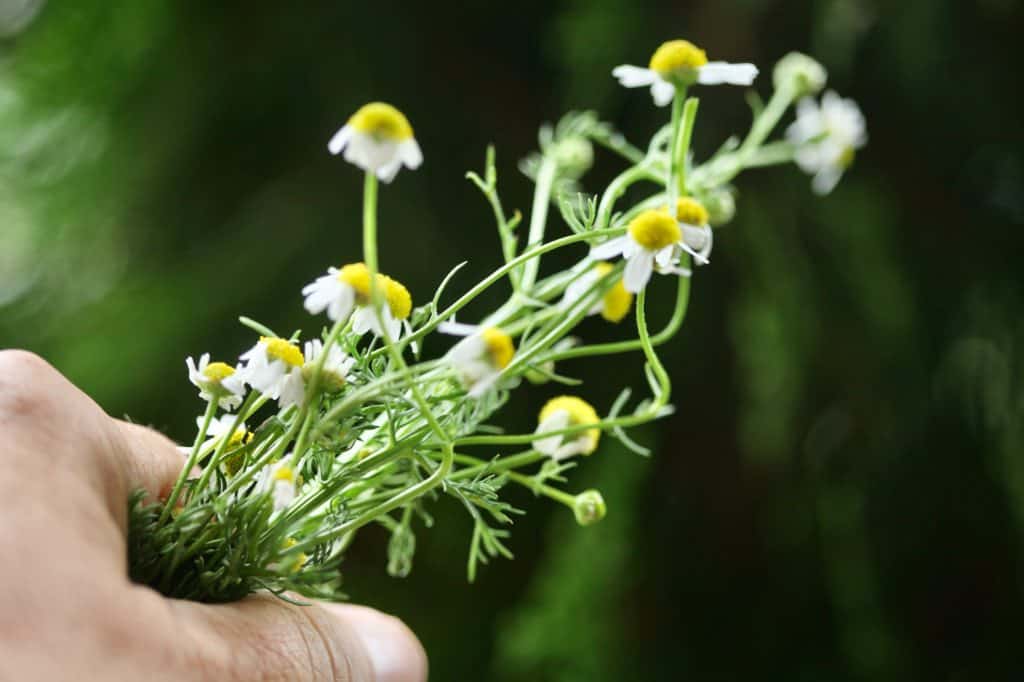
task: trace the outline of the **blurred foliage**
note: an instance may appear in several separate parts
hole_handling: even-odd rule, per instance
[[[665,358],[679,386],[677,416],[642,436],[658,448],[649,461],[606,446],[574,472],[574,487],[599,486],[610,504],[606,522],[588,530],[525,494],[511,544],[517,560],[490,565],[470,587],[463,574],[467,528],[456,508],[439,507],[437,529],[418,532],[418,563],[408,580],[385,577],[386,533],[372,530],[359,540],[345,567],[352,596],[405,617],[425,640],[437,680],[799,680],[1014,679],[1024,673],[1017,642],[1024,584],[1024,293],[1019,260],[1024,250],[1024,113],[1012,83],[1024,13],[1016,0],[796,0],[568,0],[518,3],[326,3],[304,8],[258,0],[247,4],[115,0],[48,3],[2,0],[0,15],[0,345],[32,348],[50,360],[107,408],[185,439],[197,407],[182,358],[205,351],[228,356],[247,344],[235,316],[253,313],[279,329],[307,324],[297,291],[313,274],[348,257],[358,246],[359,180],[354,170],[325,154],[326,139],[355,107],[369,98],[393,101],[409,114],[426,155],[426,167],[389,187],[382,206],[382,264],[416,291],[430,291],[450,265],[469,259],[465,281],[490,269],[499,255],[487,208],[461,174],[481,165],[486,143],[496,142],[503,197],[509,209],[529,206],[529,184],[514,168],[535,145],[536,126],[570,108],[597,108],[627,133],[648,134],[663,120],[646,97],[617,89],[608,72],[617,63],[642,61],[660,40],[687,35],[719,58],[769,64],[793,48],[816,54],[830,70],[832,87],[859,100],[872,142],[831,197],[819,201],[796,169],[741,177],[738,218],[717,237],[714,264],[697,273],[688,324]],[[704,91],[695,150],[702,156],[749,119],[736,91]],[[596,405],[611,403],[603,388],[639,375],[639,358],[610,366],[573,362]],[[508,426],[526,429],[553,388],[539,387],[508,409]],[[603,179],[615,172],[614,159],[602,158],[594,172]],[[587,335],[615,334],[588,321]]]

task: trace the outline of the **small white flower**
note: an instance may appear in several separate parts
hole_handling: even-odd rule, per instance
[[[798,103],[796,120],[787,130],[787,139],[796,146],[795,161],[803,171],[813,176],[812,189],[820,195],[828,194],[835,187],[845,170],[852,164],[856,151],[867,143],[865,120],[858,106],[853,100],[840,98],[835,92],[830,90],[823,95],[820,105],[813,98],[804,98]]]
[[[285,339],[268,337],[261,337],[260,341],[240,358],[247,363],[238,370],[241,380],[272,399],[278,400],[282,407],[301,404],[304,397],[305,386],[302,374],[304,359],[302,352],[298,347]]]
[[[539,437],[548,432],[559,431],[570,427],[599,423],[600,419],[593,407],[583,399],[573,396],[559,396],[548,401],[539,414],[536,433]],[[600,428],[586,430],[576,434],[562,434],[539,438],[532,443],[533,447],[536,451],[549,456],[557,460],[567,458],[578,454],[589,455],[596,450],[600,437]]]
[[[329,268],[328,273],[302,289],[305,298],[305,307],[311,314],[317,314],[326,310],[328,318],[335,322],[345,319],[355,311],[352,320],[352,330],[360,335],[370,332],[377,336],[383,336],[377,314],[371,305],[370,272],[364,263],[355,263],[339,268]],[[381,306],[380,317],[389,339],[393,341],[399,340],[403,334],[411,331],[408,320],[412,307],[411,295],[404,285],[390,277],[378,273],[376,282],[387,305]]]
[[[386,103],[374,102],[362,106],[331,139],[328,144],[329,151],[336,155],[344,151],[344,159],[367,171],[375,173],[382,182],[391,182],[403,164],[410,169],[416,169],[423,161],[421,149],[413,136],[413,130],[406,117],[396,108]]]
[[[186,359],[190,382],[200,389],[200,397],[207,401],[217,400],[220,407],[230,411],[241,404],[245,391],[243,383],[237,375],[235,368],[222,362],[216,362],[210,363],[210,356],[207,352],[200,356],[198,366],[191,356]]]
[[[320,372],[319,385],[328,392],[337,392],[345,385],[348,372],[356,361],[347,355],[336,345],[332,345],[328,351]],[[318,338],[304,343],[305,364],[303,368],[303,377],[308,382],[311,378],[311,373],[323,352],[323,344]]]
[[[299,483],[297,474],[289,463],[290,455],[286,455],[283,459],[266,467],[263,474],[263,489],[271,493],[273,501],[273,507],[275,512],[285,509],[293,502],[297,494]]]
[[[230,431],[236,417],[230,415],[222,417],[215,417],[211,420],[206,432],[207,440],[203,445],[204,450],[210,448],[220,441]],[[247,430],[244,420],[239,426],[228,438],[228,449],[245,442],[251,435]],[[198,429],[202,427],[203,417],[197,417],[196,421]]]
[[[590,253],[591,258],[604,260],[621,254],[626,260],[623,280],[625,289],[632,293],[637,293],[645,287],[654,271],[664,274],[690,274],[675,267],[678,262],[676,251],[682,239],[681,227],[666,209],[649,209],[642,212],[630,222],[625,235],[610,240],[593,248]]]
[[[648,68],[626,65],[617,66],[612,73],[625,88],[650,87],[652,96],[657,106],[664,106],[672,101],[677,87],[695,84],[714,85],[718,84],[751,85],[758,73],[757,66],[747,63],[708,62],[705,51],[684,40],[674,40],[662,44],[651,57]]]
[[[466,337],[453,346],[446,355],[446,359],[457,371],[463,384],[468,390],[468,395],[475,397],[482,395],[496,382],[504,368],[508,366],[515,352],[514,343],[509,335],[496,327],[481,327],[449,322],[439,325],[439,332]]]
[[[600,314],[605,320],[615,323],[620,322],[628,313],[632,303],[633,295],[625,289],[623,282],[620,278],[614,285],[595,301],[587,311],[588,316]],[[598,281],[610,273],[613,268],[612,264],[602,261],[595,264],[566,287],[560,306],[566,310],[572,307],[591,290]]]
[[[684,197],[677,200],[676,209],[676,218],[680,226],[682,238],[677,248],[690,254],[698,265],[708,265],[713,243],[713,233],[709,223],[709,213],[702,204],[689,197]]]

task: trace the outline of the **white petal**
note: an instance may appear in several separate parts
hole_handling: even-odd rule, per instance
[[[567,410],[557,410],[541,422],[536,429],[535,434],[540,435],[552,431],[556,431],[564,429],[568,427],[571,420],[571,416]],[[555,435],[537,439],[532,442],[532,447],[538,452],[552,456],[557,453],[564,438],[564,435]]]
[[[709,62],[698,69],[698,82],[706,85],[725,84],[742,85],[747,86],[751,85],[758,73],[757,67],[749,63],[732,64],[725,62]]]
[[[438,331],[445,334],[457,336],[469,336],[476,333],[479,328],[475,325],[461,323],[452,320],[441,322],[438,326]]]
[[[654,71],[650,69],[629,65],[621,65],[616,67],[612,71],[612,75],[617,78],[622,86],[629,88],[643,87],[652,84],[661,79],[659,75]]]
[[[651,92],[653,100],[657,106],[666,106],[671,102],[675,94],[675,86],[671,83],[660,78],[651,85]]]
[[[621,254],[626,244],[627,236],[621,236],[598,245],[591,248],[589,257],[596,260],[603,260],[612,258]]]
[[[382,181],[380,182],[388,183],[392,182],[400,169],[402,164],[401,158],[396,156],[393,160],[379,167],[376,171],[376,175]]]
[[[647,284],[652,274],[653,266],[654,254],[647,251],[639,251],[631,258],[627,262],[624,272],[623,282],[626,290],[635,293],[640,292]]]
[[[815,174],[812,180],[812,190],[819,195],[826,195],[830,193],[837,184],[843,172],[835,166],[828,166],[823,168]]]
[[[410,169],[416,169],[422,164],[423,158],[422,152],[415,138],[410,138],[401,142],[398,147],[398,152],[401,159],[405,166]]]
[[[354,130],[349,125],[345,125],[335,133],[328,143],[328,149],[331,154],[337,155],[348,143]]]

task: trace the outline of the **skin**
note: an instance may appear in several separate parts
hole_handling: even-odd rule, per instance
[[[0,626],[0,680],[179,680],[202,681],[338,680],[348,682],[420,682],[427,679],[427,657],[415,636],[398,620],[368,608],[350,605],[293,606],[269,596],[255,595],[232,605],[207,605],[164,598],[151,589],[130,583],[126,570],[126,501],[131,490],[142,487],[158,497],[167,495],[184,462],[173,443],[155,431],[113,419],[41,358],[23,351],[0,351]]]

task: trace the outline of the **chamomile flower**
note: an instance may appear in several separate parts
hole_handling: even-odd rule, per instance
[[[463,384],[468,390],[468,395],[475,397],[482,395],[494,385],[504,368],[508,366],[515,352],[514,343],[508,334],[496,327],[480,327],[452,322],[446,322],[439,327],[439,332],[466,337],[453,346],[446,355],[446,359],[457,371]]]
[[[590,253],[592,259],[606,259],[622,254],[626,260],[623,282],[626,292],[637,293],[645,287],[655,269],[664,274],[689,274],[676,267],[678,260],[677,250],[683,239],[682,229],[674,217],[666,209],[649,209],[642,212],[630,221],[625,235],[610,240],[593,248]]]
[[[707,264],[713,243],[712,230],[709,223],[709,213],[701,203],[689,197],[684,197],[677,200],[676,211],[676,218],[679,223],[682,235],[679,247],[691,255],[698,264]]]
[[[570,427],[597,424],[600,419],[593,407],[583,399],[573,396],[559,396],[548,401],[539,414],[536,435],[541,436],[547,432],[563,430]],[[578,454],[589,455],[596,450],[600,437],[600,429],[595,428],[572,434],[561,434],[538,438],[533,441],[533,447],[536,451],[549,456],[556,460],[570,457]]]
[[[236,430],[228,435],[235,420],[235,416],[224,416],[223,418],[215,417],[211,420],[207,429],[207,441],[203,444],[204,449],[219,442],[227,436],[227,450],[248,442],[254,436],[247,429],[243,420]],[[198,428],[202,428],[203,418],[199,416],[196,420]]]
[[[381,321],[388,338],[393,341],[400,339],[404,331],[412,332],[408,320],[412,307],[412,301],[411,296],[407,288],[399,282],[385,275],[379,275],[378,286],[382,287],[386,304],[381,306],[380,320],[372,305],[367,304],[359,307],[353,318],[353,331],[359,334],[370,332],[379,337],[384,335],[381,332]]]
[[[322,365],[319,377],[319,386],[328,393],[334,393],[341,390],[347,381],[347,374],[356,361],[347,355],[336,345],[332,345],[329,349]],[[305,363],[302,370],[303,380],[308,383],[311,379],[313,370],[324,351],[322,342],[317,338],[304,344],[304,351]]]
[[[200,356],[198,366],[191,356],[186,359],[190,382],[200,389],[200,397],[207,401],[217,400],[220,407],[225,409],[231,410],[240,405],[245,392],[243,383],[236,374],[236,368],[222,362],[210,362],[210,356],[207,352]]]
[[[305,298],[304,305],[307,311],[314,315],[326,311],[328,318],[335,322],[345,319],[350,315],[357,304],[365,304],[369,302],[370,290],[370,272],[364,263],[355,263],[338,268],[330,267],[327,274],[319,277],[301,290]]]
[[[628,313],[632,305],[633,295],[625,289],[622,279],[617,279],[613,286],[606,291],[587,311],[588,316],[599,314],[608,322],[619,323]],[[612,264],[603,261],[596,264],[567,286],[560,305],[566,309],[571,307],[591,290],[596,283],[611,272],[613,268]]]
[[[652,96],[657,106],[664,106],[671,102],[678,87],[685,87],[695,84],[714,85],[718,84],[751,85],[758,73],[757,67],[748,63],[709,62],[704,50],[685,40],[673,40],[662,44],[651,57],[647,68],[629,65],[620,65],[611,72],[625,88],[650,87]]]
[[[828,194],[836,185],[844,172],[853,162],[856,151],[868,142],[864,117],[854,100],[841,98],[832,90],[823,93],[820,104],[810,97],[798,101],[796,121],[788,128],[786,135],[789,141],[796,146],[795,161],[803,171],[813,176],[812,185],[814,192],[821,195]]]
[[[246,364],[237,371],[242,380],[272,399],[278,400],[282,407],[300,404],[304,398],[305,388],[302,372],[304,357],[301,350],[294,344],[284,339],[273,337],[261,337],[258,343],[240,357]]]
[[[344,159],[367,171],[372,172],[383,182],[391,182],[403,164],[410,169],[416,169],[422,163],[423,157],[419,146],[414,137],[412,128],[404,114],[392,105],[380,102],[372,102],[361,107],[331,139],[328,144],[329,153],[336,155],[344,151]]]
[[[299,485],[298,473],[290,466],[290,456],[286,455],[282,460],[268,466],[264,471],[263,481],[264,489],[271,493],[274,511],[280,511],[288,507],[295,499]]]

